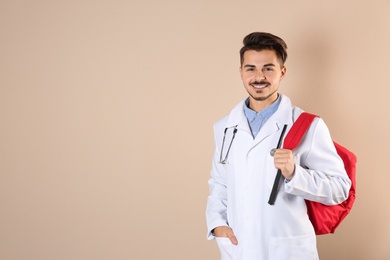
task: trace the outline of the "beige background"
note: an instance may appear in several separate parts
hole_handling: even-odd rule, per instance
[[[330,260],[346,259],[379,260],[390,259],[389,146],[389,104],[390,4],[389,0],[359,1],[262,1],[182,0],[154,1],[48,1],[0,0],[0,260],[87,259],[132,259],[137,260],[166,259],[218,259],[219,255],[215,242],[206,241],[205,209],[213,148],[212,125],[246,95],[238,74],[239,61],[238,52],[244,36],[253,31],[267,31],[281,36],[289,45],[288,73],[281,90],[303,109],[321,115],[329,126],[334,139],[353,150],[358,156],[358,194],[354,209],[334,235],[321,236],[317,239],[321,259]]]

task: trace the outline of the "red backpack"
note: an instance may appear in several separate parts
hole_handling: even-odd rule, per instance
[[[352,183],[347,200],[346,200],[340,204],[331,206],[326,205],[316,202],[306,200],[309,218],[313,225],[316,233],[316,235],[326,234],[335,232],[335,230],[350,211],[354,203],[356,195],[356,168],[357,158],[351,151],[335,142],[334,144],[338,154],[344,162],[344,167]],[[289,131],[284,141],[283,148],[292,150],[297,147],[301,139],[304,135],[314,119],[319,116],[303,112],[298,118]]]

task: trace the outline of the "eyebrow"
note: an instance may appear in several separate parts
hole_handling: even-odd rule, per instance
[[[268,64],[263,65],[263,67],[276,67],[276,65],[272,63],[268,63]],[[245,67],[243,68],[248,68],[246,67],[252,68],[257,67],[255,65],[247,64],[243,66]]]

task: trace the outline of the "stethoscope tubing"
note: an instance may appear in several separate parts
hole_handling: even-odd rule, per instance
[[[224,144],[225,144],[226,133],[229,128],[225,128],[224,133],[224,135],[222,143],[221,151],[220,156],[220,161],[218,161],[222,164],[226,164],[227,162],[228,156],[234,139],[237,132],[237,126],[238,125],[234,126],[233,135],[231,140],[227,151],[225,155],[225,158],[222,160]]]

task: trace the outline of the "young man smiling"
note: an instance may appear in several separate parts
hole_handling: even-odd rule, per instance
[[[275,51],[266,49],[261,51],[251,50],[246,51],[243,55],[243,63],[240,68],[240,72],[242,80],[252,102],[249,102],[250,108],[258,112],[270,105],[277,99],[278,95],[277,91],[278,91],[281,80],[283,79],[286,72],[286,67],[278,61]]]
[[[214,125],[215,150],[209,183],[210,191],[206,211],[209,239],[216,238],[223,260],[255,260],[318,259],[315,234],[307,213],[305,199],[332,205],[340,203],[347,198],[351,183],[344,169],[343,164],[335,149],[328,129],[322,119],[316,118],[298,148],[294,150],[275,149],[285,124],[288,130],[303,111],[299,108],[292,105],[288,97],[278,93],[280,85],[286,74],[287,45],[282,39],[272,34],[255,32],[245,36],[240,53],[241,62],[240,71],[241,78],[249,97],[238,104],[229,114]],[[271,205],[267,204],[277,170],[280,169],[284,179],[280,186],[275,204]]]

